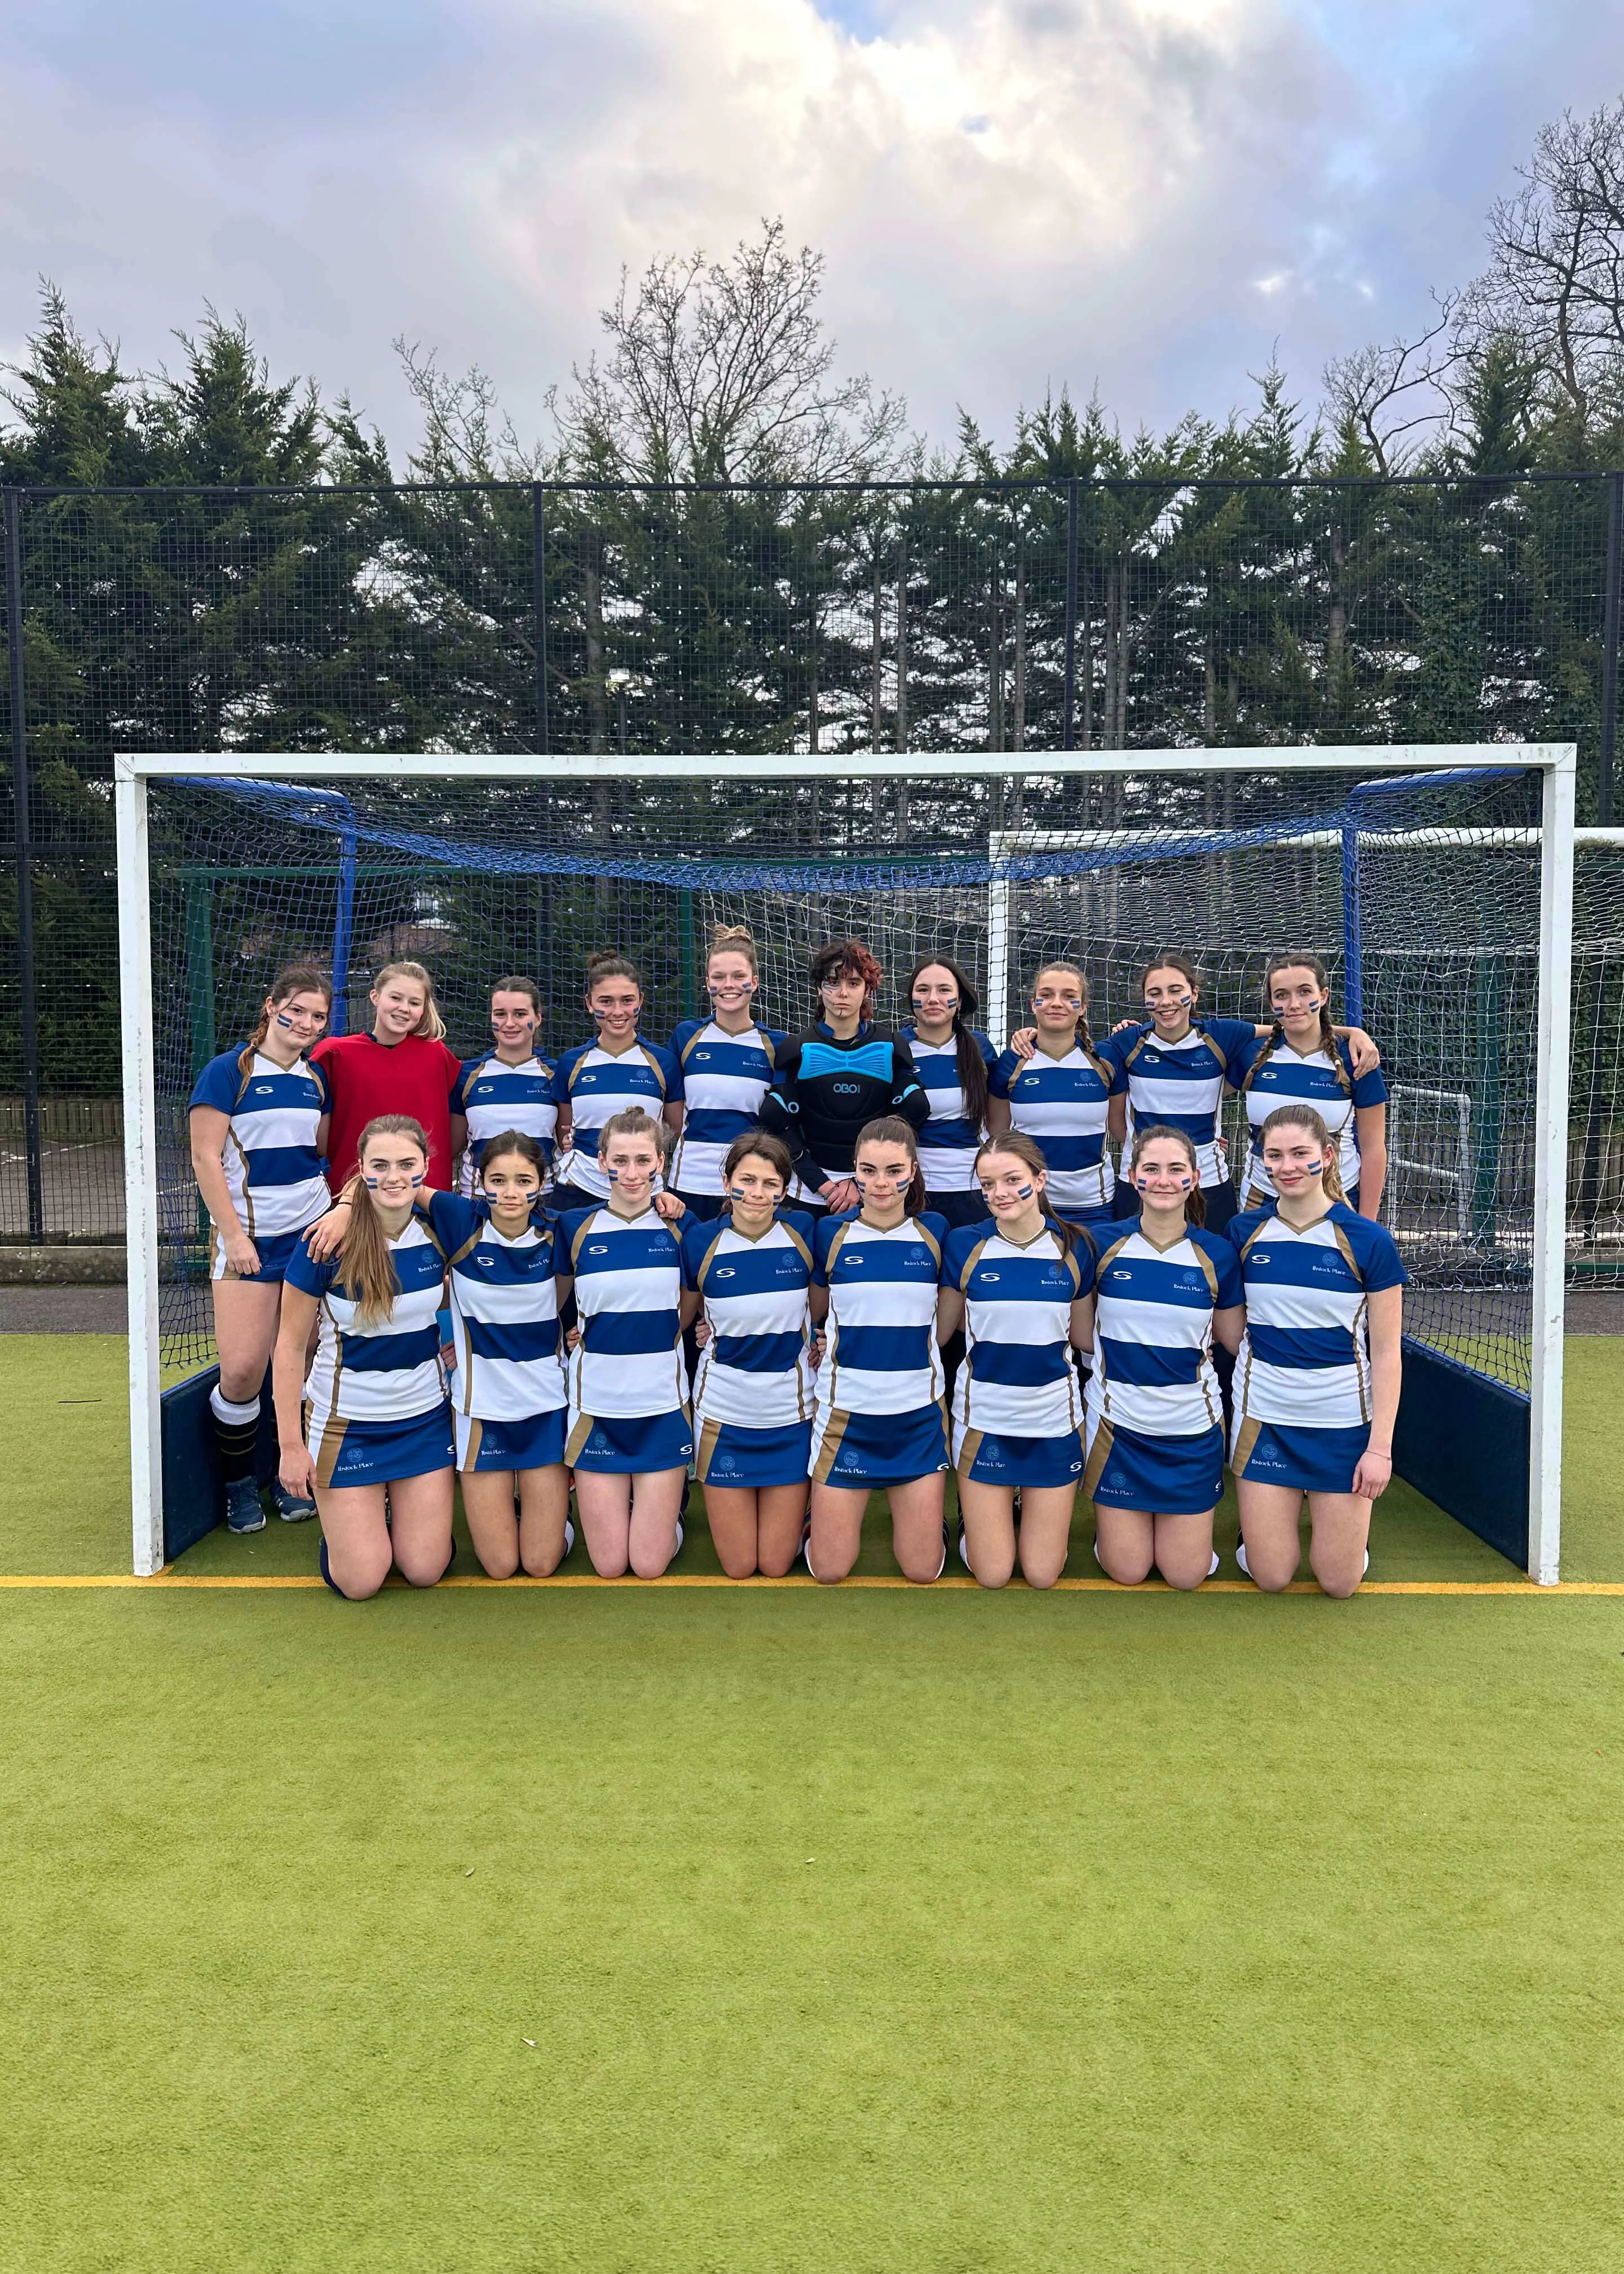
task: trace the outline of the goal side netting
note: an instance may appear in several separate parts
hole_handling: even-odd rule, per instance
[[[1387,1081],[1389,1170],[1382,1215],[1410,1269],[1399,1472],[1522,1565],[1554,1577],[1552,1367],[1560,1368],[1560,1264],[1541,1255],[1552,1179],[1563,1179],[1565,1092],[1550,1063],[1562,866],[1545,840],[1560,758],[1495,748],[1432,758],[1373,749],[1339,766],[1312,751],[1164,755],[1034,760],[1041,771],[949,771],[965,762],[808,760],[788,768],[733,758],[580,777],[550,762],[414,761],[445,771],[380,779],[285,758],[149,762],[121,787],[126,1007],[148,959],[151,1013],[127,1044],[132,1192],[146,1191],[152,1229],[132,1206],[132,1288],[150,1268],[153,1301],[132,1307],[136,1406],[163,1395],[151,1452],[147,1569],[213,1521],[185,1468],[200,1456],[180,1418],[212,1376],[207,1224],[189,1163],[187,1100],[200,1066],[248,1034],[276,968],[308,957],[335,974],[336,1030],[370,1025],[369,983],[380,964],[411,958],[432,970],[451,1043],[466,1058],[489,1047],[488,989],[501,974],[532,975],[544,998],[543,1048],[555,1053],[586,1037],[583,968],[592,950],[613,947],[643,969],[652,1038],[704,1010],[705,945],[718,923],[748,925],[761,952],[760,1020],[793,1031],[812,1016],[808,956],[830,937],[866,938],[886,970],[880,1018],[903,1020],[906,975],[924,957],[947,955],[974,980],[984,1026],[1000,1044],[1021,1020],[1033,972],[1056,955],[1087,972],[1095,1035],[1140,1013],[1139,979],[1148,956],[1176,947],[1199,965],[1205,1012],[1261,1019],[1264,965],[1280,949],[1312,951],[1329,967],[1337,1018],[1371,1030]],[[1226,1126],[1233,1162],[1244,1146],[1244,1115],[1232,1100]]]

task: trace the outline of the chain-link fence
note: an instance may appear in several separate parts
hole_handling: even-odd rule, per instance
[[[114,750],[400,750],[763,754],[1247,746],[1274,743],[1577,740],[1581,823],[1611,824],[1624,475],[1434,482],[935,482],[859,486],[635,488],[538,485],[380,489],[9,491],[5,499],[4,882],[0,904],[0,1239],[106,1239],[119,1236],[118,1017],[110,781]],[[1616,922],[1610,907],[1580,911],[1576,1123],[1584,1248],[1606,1260],[1624,1217],[1624,1097],[1614,1110]],[[357,958],[412,951],[395,937],[357,942]]]

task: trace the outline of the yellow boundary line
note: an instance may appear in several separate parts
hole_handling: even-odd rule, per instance
[[[133,1589],[151,1592],[312,1590],[324,1586],[319,1575],[184,1574],[170,1567],[149,1578],[130,1575],[0,1575],[0,1590]],[[815,1593],[815,1582],[803,1577],[730,1579],[722,1574],[669,1575],[657,1580],[604,1579],[594,1574],[564,1574],[539,1579],[523,1574],[504,1581],[468,1574],[442,1580],[433,1592],[462,1589],[689,1588],[735,1590],[782,1589]],[[1525,1580],[1503,1582],[1365,1581],[1357,1592],[1362,1596],[1624,1597],[1624,1583],[1568,1582],[1544,1588]],[[1102,1577],[1062,1578],[1051,1592],[1093,1593],[1120,1597],[1174,1592],[1158,1580],[1131,1589]],[[928,1591],[901,1577],[855,1576],[838,1583],[840,1590]],[[1261,1592],[1246,1580],[1207,1581],[1199,1593],[1239,1595],[1262,1600]],[[974,1581],[967,1577],[944,1574],[932,1587],[981,1593]],[[1312,1580],[1297,1580],[1285,1592],[1316,1595],[1320,1591]],[[389,1586],[403,1586],[405,1582],[391,1577]]]

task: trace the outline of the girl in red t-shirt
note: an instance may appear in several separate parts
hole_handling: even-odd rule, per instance
[[[320,1065],[329,1089],[328,1181],[337,1194],[356,1170],[357,1140],[370,1121],[383,1114],[407,1115],[420,1123],[428,1138],[428,1184],[447,1191],[453,1186],[453,1165],[466,1140],[466,1119],[451,1112],[450,1096],[461,1075],[461,1060],[444,1042],[445,1026],[436,1005],[432,975],[416,961],[390,962],[379,972],[369,996],[375,1013],[372,1032],[326,1037],[309,1055]]]

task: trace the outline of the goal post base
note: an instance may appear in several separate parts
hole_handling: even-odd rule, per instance
[[[1394,1441],[1394,1472],[1516,1566],[1526,1571],[1530,1556],[1529,1490],[1531,1402],[1514,1389],[1493,1382],[1407,1336],[1403,1342],[1403,1382]]]
[[[169,1565],[223,1521],[224,1503],[209,1397],[219,1381],[219,1367],[214,1366],[163,1390],[159,1403],[162,1487],[162,1561]],[[261,1389],[255,1472],[261,1486],[268,1485],[277,1473],[277,1441],[269,1371]]]

